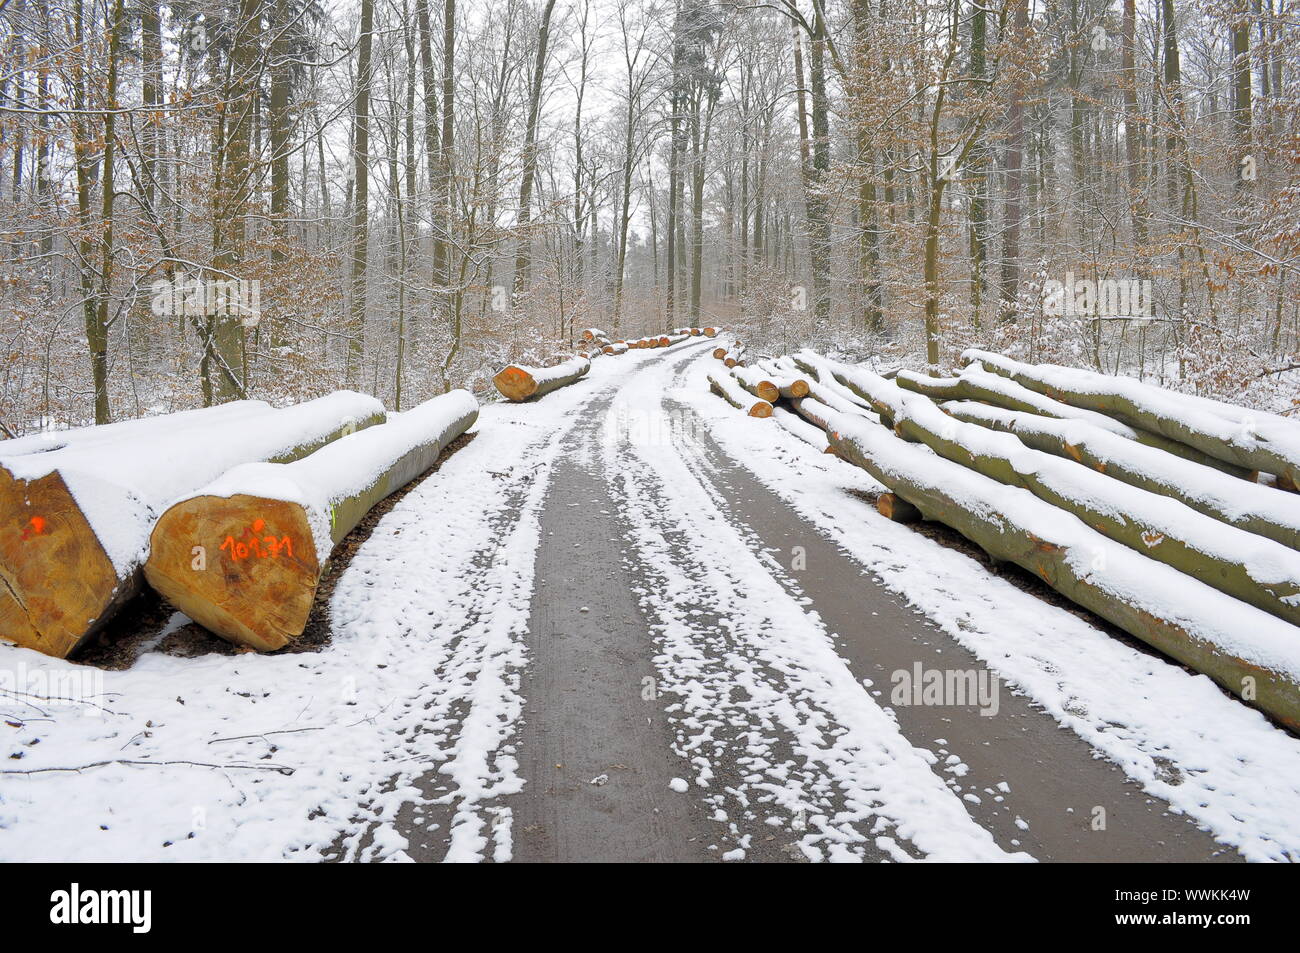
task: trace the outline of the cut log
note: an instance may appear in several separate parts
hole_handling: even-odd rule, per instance
[[[1258,608],[1300,625],[1300,561],[1293,550],[1272,540],[1226,525],[1172,498],[1129,485],[1059,457],[1026,446],[1014,436],[955,420],[924,396],[910,392],[864,369],[835,365],[835,376],[891,416],[897,435],[924,444],[942,456],[1000,482],[1027,490],[1041,499],[1080,518],[1095,531]]]
[[[703,335],[710,338],[715,338],[720,329],[715,327],[702,328]]]
[[[730,375],[717,375],[710,373],[708,377],[712,391],[738,409],[745,411],[750,417],[769,418],[772,414],[773,408],[770,402],[755,398],[741,387]]]
[[[737,368],[732,371],[732,376],[744,389],[760,399],[773,404],[780,398],[779,388],[767,378],[763,373],[756,369]]]
[[[407,412],[391,415],[386,426],[356,433],[294,463],[252,464],[237,468],[169,508],[154,528],[145,574],[151,586],[192,619],[227,640],[262,651],[280,649],[303,633],[332,550],[376,504],[430,469],[446,446],[476,421],[479,405],[468,391],[457,390],[432,399]]]
[[[714,358],[720,361],[724,360],[727,355],[727,349],[724,347],[718,347],[713,350],[712,354]]]
[[[71,447],[82,449],[142,438],[164,440],[174,431],[237,419],[245,419],[272,411],[272,406],[262,400],[241,400],[213,406],[121,421],[113,423],[42,432],[0,441],[0,458],[53,451]]]
[[[604,331],[598,328],[586,328],[581,333],[582,341],[591,342],[601,339],[608,341],[608,337]]]
[[[1107,414],[1131,426],[1147,430],[1192,447],[1205,454],[1248,471],[1260,471],[1282,476],[1293,483],[1300,479],[1300,424],[1285,418],[1198,397],[1177,394],[1128,377],[1116,377],[1053,365],[1026,365],[989,352],[969,350],[962,355],[964,360],[977,361],[1029,388],[1069,404]]]
[[[1009,487],[938,456],[925,447],[902,440],[883,427],[860,418],[837,414],[832,421],[831,444],[839,456],[865,469],[889,489],[917,507],[926,519],[947,524],[1000,561],[1013,562],[1038,576],[1058,592],[1195,671],[1204,673],[1230,692],[1294,730],[1300,730],[1300,645],[1293,626],[1271,615],[1244,604],[1169,567],[1104,537],[1076,518],[1018,488]]]
[[[788,400],[798,399],[809,395],[809,381],[799,374],[797,367],[787,358],[760,362],[760,368],[777,388],[779,396]]]
[[[1070,405],[1031,390],[1012,380],[986,371],[978,362],[967,366],[958,378],[934,378],[910,371],[899,371],[895,379],[903,387],[938,401],[955,400],[979,400],[995,406],[1067,420],[1081,420],[1123,437],[1197,463],[1215,468],[1240,478],[1253,478],[1251,472],[1206,454],[1190,446],[1157,433],[1134,427],[1099,412]]]
[[[943,409],[957,419],[1015,435],[1029,447],[1068,458],[1130,485],[1176,499],[1194,509],[1240,529],[1269,538],[1294,549],[1300,549],[1300,499],[1270,486],[1248,483],[1214,470],[1136,443],[1082,421],[1056,420],[1033,414],[995,408],[979,403],[963,401],[944,404]]]
[[[0,459],[0,513],[8,524],[0,539],[0,635],[49,655],[66,658],[103,626],[140,587],[150,531],[166,505],[237,465],[254,461],[297,459],[344,435],[384,421],[382,404],[370,396],[341,392],[305,404],[171,430],[165,441],[149,436]]]
[[[829,442],[825,430],[808,422],[781,406],[774,406],[772,418],[782,427],[821,453],[829,452]]]
[[[573,383],[587,374],[590,369],[590,361],[584,358],[576,357],[558,365],[546,368],[536,368],[511,364],[493,377],[493,382],[499,392],[509,400],[517,402],[538,398],[556,389]]]
[[[824,358],[812,351],[803,350],[792,358],[792,362],[809,376],[809,396],[841,413],[859,413],[868,415],[874,420],[879,420],[878,413],[869,402],[842,385],[834,376],[830,368],[825,365]]]
[[[922,517],[921,511],[898,495],[893,493],[882,493],[877,499],[876,508],[879,513],[892,521],[902,523],[911,523],[920,521]]]
[[[617,342],[612,344],[607,345],[602,349],[605,354],[610,355],[620,355],[626,353],[630,346],[625,342]]]

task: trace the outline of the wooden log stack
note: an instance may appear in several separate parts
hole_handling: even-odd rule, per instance
[[[145,573],[150,584],[171,603],[212,632],[233,642],[264,652],[282,648],[303,632],[332,549],[381,501],[430,469],[448,444],[474,425],[479,405],[467,391],[459,390],[434,398],[407,412],[391,415],[385,426],[356,433],[295,462],[240,466],[168,508],[153,530]]]
[[[0,536],[0,633],[17,643],[56,657],[68,657],[96,633],[140,588],[149,535],[157,519],[171,501],[207,483],[236,466],[257,461],[296,461],[343,436],[385,421],[381,402],[353,392],[341,392],[284,409],[246,407],[128,430],[131,436],[107,441],[87,435],[57,450],[0,458],[0,512],[9,527]]]

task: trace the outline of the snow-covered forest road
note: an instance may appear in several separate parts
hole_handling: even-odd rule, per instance
[[[869,499],[880,489],[865,472],[814,449],[773,420],[749,419],[707,392],[708,340],[598,361],[585,379],[531,404],[485,406],[474,435],[374,525],[333,588],[329,641],[317,652],[186,657],[145,650],[128,670],[101,672],[103,707],[90,713],[0,697],[8,759],[0,779],[0,859],[259,859],[604,861],[735,860],[1300,860],[1299,741],[1215,687],[952,543],[880,517]],[[927,672],[979,691],[959,701],[922,692]],[[49,659],[50,671],[84,673],[85,667]],[[21,650],[0,645],[7,667]]]

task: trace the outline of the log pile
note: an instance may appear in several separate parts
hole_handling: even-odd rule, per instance
[[[331,551],[375,505],[430,469],[448,443],[466,431],[477,420],[478,404],[467,391],[459,390],[436,397],[407,412],[391,415],[385,426],[355,433],[295,462],[239,466],[167,509],[153,530],[145,574],[150,584],[176,607],[220,637],[263,652],[284,647],[304,631]]]
[[[758,360],[742,380],[751,386],[791,368],[803,373],[810,393],[796,400],[780,394],[778,421],[786,404],[809,426],[826,434],[829,451],[869,471],[888,490],[877,499],[877,512],[894,521],[936,520],[952,527],[995,557],[1027,568],[1069,598],[1213,680],[1295,730],[1300,727],[1300,563],[1300,501],[1281,489],[1240,479],[1249,465],[1287,479],[1286,457],[1300,428],[1276,418],[1231,442],[1215,421],[1250,420],[1246,412],[1122,385],[1112,388],[1071,378],[1072,390],[1056,372],[1028,372],[1002,358],[1006,377],[973,364],[954,379],[937,379],[899,370],[895,379],[803,351],[790,360]],[[1094,395],[1121,391],[1123,402],[1109,405]],[[1176,436],[1196,433],[1197,444],[1181,444]]]
[[[988,352],[969,349],[962,357],[969,362],[978,362],[1028,388],[1069,405],[1098,412],[1193,448],[1210,457],[1246,472],[1256,471],[1271,474],[1286,488],[1300,485],[1300,425],[1289,419],[1207,399],[1171,392],[1131,378],[1115,377],[1053,365],[1028,365]]]
[[[519,402],[539,398],[552,391],[575,382],[587,374],[591,366],[590,360],[582,357],[576,357],[557,365],[546,368],[537,368],[513,364],[508,366],[493,377],[493,384],[501,395],[512,402]]]
[[[341,392],[281,410],[254,405],[129,428],[123,424],[112,441],[84,434],[60,449],[0,458],[0,510],[12,529],[0,534],[0,633],[17,643],[56,657],[67,657],[95,633],[140,589],[150,531],[167,504],[239,465],[260,461],[286,462],[299,459],[344,436],[384,422],[383,406],[374,398],[350,392]]]

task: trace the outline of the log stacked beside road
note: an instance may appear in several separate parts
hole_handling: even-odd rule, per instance
[[[788,361],[758,360],[740,379],[754,389],[791,365],[807,377],[808,396],[778,401],[825,434],[831,451],[868,471],[885,486],[876,509],[893,521],[935,520],[952,527],[995,557],[1030,570],[1064,595],[1215,681],[1295,730],[1300,726],[1300,561],[1297,555],[1300,500],[1274,486],[1248,482],[1238,475],[1250,464],[1289,481],[1289,449],[1300,444],[1300,426],[1272,417],[1252,432],[1230,439],[1219,422],[1251,423],[1248,412],[1127,383],[1115,387],[1002,362],[1014,379],[969,366],[958,379],[934,379],[900,370],[895,382],[862,366],[844,365],[804,350]],[[1094,397],[1118,392],[1124,399],[1115,405]],[[1181,444],[1177,436],[1194,434],[1197,444]],[[980,365],[989,366],[994,358],[980,352]]]
[[[514,403],[539,398],[552,391],[575,382],[587,374],[591,366],[590,359],[576,357],[560,364],[545,368],[539,368],[515,364],[509,365],[493,377],[493,384],[501,395]]]
[[[392,414],[385,426],[355,433],[296,462],[240,466],[171,506],[154,527],[145,573],[151,586],[190,617],[224,639],[264,652],[283,647],[303,633],[332,550],[378,503],[430,469],[448,444],[463,433],[477,420],[478,404],[466,390],[444,394],[401,414]]]
[[[374,398],[350,392],[341,392],[281,410],[255,404],[153,425],[118,430],[120,439],[105,440],[85,434],[60,449],[0,458],[0,512],[10,527],[0,535],[0,633],[17,643],[57,657],[67,657],[104,626],[140,588],[150,531],[167,504],[239,465],[257,461],[296,461],[343,436],[384,422],[383,405]]]

